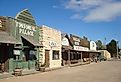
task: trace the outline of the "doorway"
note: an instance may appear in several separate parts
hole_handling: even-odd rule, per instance
[[[50,51],[49,50],[45,50],[45,67],[49,67],[50,63],[48,62],[50,61],[49,57],[49,53]]]
[[[8,44],[0,44],[0,72],[8,72],[9,68],[9,46],[6,45]]]

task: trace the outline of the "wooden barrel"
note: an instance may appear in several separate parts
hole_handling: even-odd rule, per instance
[[[16,68],[14,71],[14,75],[17,76],[21,76],[22,74],[22,69],[20,68]]]

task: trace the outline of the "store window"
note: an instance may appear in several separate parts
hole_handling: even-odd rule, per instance
[[[59,58],[59,50],[53,50],[53,54],[52,59],[54,60],[58,60]]]
[[[79,42],[75,41],[74,43],[75,45],[79,45]]]
[[[36,55],[34,50],[30,50],[29,55],[29,60],[36,60],[36,58],[37,60]]]

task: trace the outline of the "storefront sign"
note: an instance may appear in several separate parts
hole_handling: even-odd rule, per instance
[[[51,47],[56,47],[57,45],[58,44],[54,41],[50,41],[49,44]]]
[[[2,28],[2,21],[0,19],[0,28]]]
[[[36,31],[36,27],[34,26],[28,25],[24,23],[21,23],[16,21],[16,27],[18,27],[19,31],[19,33],[27,35],[34,36],[34,32]]]
[[[14,50],[13,53],[14,51],[14,55],[20,55],[20,50]]]
[[[85,51],[89,51],[89,48],[80,46],[74,46],[74,50]]]
[[[67,38],[66,37],[62,39],[62,45],[69,46],[69,42]]]

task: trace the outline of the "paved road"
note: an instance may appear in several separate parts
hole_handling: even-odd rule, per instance
[[[107,62],[96,63],[80,66],[63,68],[58,70],[48,72],[40,73],[32,75],[23,76],[19,77],[14,77],[0,80],[0,82],[121,82],[121,61],[105,61]]]

